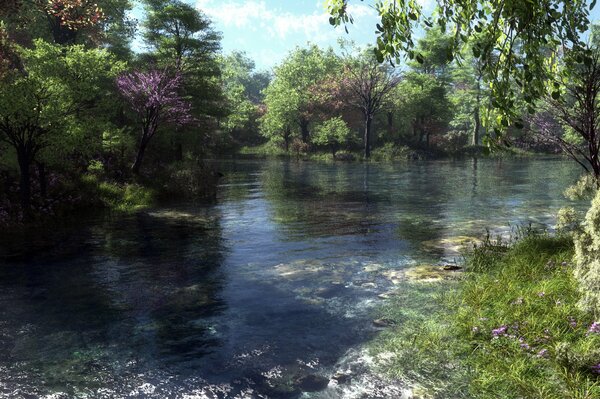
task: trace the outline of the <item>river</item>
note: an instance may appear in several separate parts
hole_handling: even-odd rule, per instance
[[[487,227],[494,232],[507,232],[511,226],[551,224],[557,209],[567,203],[561,193],[581,173],[573,162],[556,159],[428,161],[401,164],[334,164],[288,161],[223,161],[220,167],[224,174],[217,202],[211,205],[178,204],[127,216],[109,215],[82,221],[79,225],[40,234],[18,248],[10,247],[10,257],[0,261],[0,398],[330,398],[411,397],[407,387],[400,381],[389,381],[372,371],[373,360],[364,347],[381,330],[372,324],[383,292],[402,288],[402,271],[417,265],[461,262],[452,238],[484,235]],[[326,381],[341,370],[352,376],[346,382]]]

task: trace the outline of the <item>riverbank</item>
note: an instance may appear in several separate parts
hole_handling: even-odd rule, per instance
[[[97,167],[90,167],[86,173],[78,175],[56,173],[45,179],[35,178],[28,212],[24,212],[16,179],[8,179],[1,185],[6,189],[0,195],[0,226],[12,232],[19,231],[26,231],[32,228],[44,228],[62,222],[66,223],[82,216],[106,211],[111,212],[129,214],[160,205],[183,200],[192,201],[212,201],[216,197],[218,181],[222,175],[213,167],[203,164],[182,163],[160,168],[155,168],[141,175],[115,176],[107,173],[99,162]]]
[[[398,326],[381,334],[372,345],[373,351],[387,360],[381,364],[382,372],[408,381],[421,387],[425,397],[470,397],[585,398],[600,397],[599,375],[600,367],[600,330],[589,315],[581,311],[577,305],[580,296],[572,270],[573,245],[570,238],[535,235],[524,237],[512,246],[506,243],[488,241],[468,255],[466,259],[466,271],[461,281],[443,291],[424,286],[419,289],[424,293],[431,291],[437,295],[428,298],[432,312],[421,306],[418,314],[411,314],[400,297],[393,297],[382,311],[386,317],[396,321]],[[408,370],[422,370],[418,375]]]
[[[403,162],[415,160],[434,160],[452,158],[468,158],[475,157],[498,158],[514,158],[547,156],[556,154],[529,151],[513,147],[490,149],[484,146],[469,146],[453,151],[444,151],[433,147],[428,149],[423,148],[418,149],[407,146],[399,146],[390,144],[372,150],[369,160],[373,162]],[[305,152],[286,152],[283,148],[267,143],[262,145],[250,147],[242,147],[237,154],[243,157],[262,159],[293,158],[315,161],[324,161],[328,162],[341,161],[351,162],[356,161],[361,162],[365,160],[362,150],[345,150],[336,152],[335,156],[330,152],[323,151]]]

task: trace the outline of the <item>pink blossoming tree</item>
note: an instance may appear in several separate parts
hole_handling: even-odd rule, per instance
[[[117,85],[120,92],[127,101],[132,109],[137,115],[141,125],[141,129],[136,158],[132,166],[132,173],[139,174],[145,151],[150,141],[161,125],[172,125],[181,126],[192,123],[194,119],[191,114],[191,104],[179,94],[182,83],[182,78],[180,74],[170,75],[165,71],[152,70],[148,72],[136,71],[122,75],[117,80]]]

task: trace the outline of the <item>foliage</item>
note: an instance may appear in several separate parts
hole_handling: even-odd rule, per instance
[[[137,115],[141,128],[137,157],[132,167],[133,172],[138,174],[146,147],[157,132],[160,125],[169,124],[181,126],[192,123],[194,119],[191,115],[191,104],[179,94],[182,83],[182,77],[178,73],[171,77],[166,71],[153,70],[148,72],[137,71],[122,75],[116,80],[120,92]]]
[[[498,131],[509,126],[510,121],[519,121],[521,114],[517,104],[522,100],[533,110],[537,100],[549,92],[556,93],[556,88],[549,88],[546,82],[555,78],[559,52],[566,47],[577,55],[577,62],[586,65],[589,61],[589,54],[580,38],[589,27],[589,10],[595,6],[596,0],[589,5],[585,0],[568,1],[560,0],[548,0],[524,2],[520,0],[448,0],[438,1],[434,16],[423,16],[423,6],[416,0],[397,1],[378,1],[375,6],[380,18],[377,28],[377,43],[375,54],[380,62],[386,59],[399,61],[399,57],[403,53],[422,64],[425,57],[415,48],[414,31],[420,21],[430,28],[437,24],[443,31],[449,30],[453,41],[445,57],[449,61],[460,56],[461,48],[471,41],[473,55],[481,61],[484,80],[490,83],[492,102],[497,114],[496,124]],[[338,25],[353,22],[349,13],[349,0],[327,0],[331,24]]]
[[[314,130],[315,130],[312,140],[314,144],[321,146],[325,146],[330,148],[334,158],[339,147],[346,145],[353,139],[351,132],[346,123],[339,117],[328,120],[316,126]]]
[[[361,54],[355,57],[346,56],[345,63],[345,72],[342,84],[345,88],[345,92],[348,94],[343,100],[349,105],[359,110],[363,117],[364,127],[363,143],[364,147],[364,158],[369,159],[371,152],[372,123],[375,115],[381,111],[389,102],[392,91],[399,84],[400,79],[394,71],[379,65],[368,54]]]
[[[93,146],[86,147],[75,145],[88,138],[95,131],[86,127],[86,118],[91,118],[93,110],[101,103],[108,90],[108,84],[123,67],[122,63],[117,62],[104,50],[87,50],[80,46],[72,46],[66,49],[37,40],[33,49],[20,49],[20,57],[23,63],[25,72],[15,74],[10,78],[0,82],[0,139],[12,147],[17,157],[20,170],[21,182],[22,206],[27,214],[30,199],[30,166],[36,161],[44,160],[52,161],[74,151],[74,146],[79,153],[93,151]]]
[[[173,60],[178,70],[193,67],[184,63],[197,62],[200,54],[212,54],[219,50],[220,35],[212,29],[211,22],[199,11],[190,5],[178,0],[144,0],[147,15],[143,25],[143,37],[147,45],[154,49],[156,56],[159,60]]]
[[[328,76],[339,68],[340,61],[331,48],[327,50],[323,50],[314,45],[308,48],[297,48],[274,70],[274,77],[268,87],[264,90],[266,111],[263,121],[263,135],[268,138],[283,141],[287,150],[289,146],[291,138],[298,130],[303,142],[308,143],[310,134],[309,125],[314,119],[314,113],[312,108],[311,87],[320,82],[324,81]]]
[[[405,161],[419,158],[419,155],[413,150],[408,147],[404,146],[399,146],[392,143],[387,143],[382,146],[372,151],[371,158],[374,161]]]
[[[582,231],[574,236],[575,248],[575,275],[580,285],[582,293],[581,305],[596,316],[600,315],[600,211],[600,192],[597,192],[594,198],[582,224]]]
[[[268,86],[270,78],[266,72],[255,71],[255,63],[243,53],[235,52],[228,56],[220,58],[220,63],[222,71],[223,90],[230,113],[223,123],[224,128],[232,134],[235,134],[237,139],[243,142],[256,142],[255,136],[258,131],[258,120],[261,110],[260,103],[263,99],[262,90]]]

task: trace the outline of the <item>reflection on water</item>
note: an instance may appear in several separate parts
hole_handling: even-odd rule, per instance
[[[0,397],[173,397],[192,398],[401,397],[402,385],[390,383],[369,374],[370,359],[361,348],[377,331],[371,320],[383,294],[397,285],[407,267],[456,259],[456,243],[490,228],[500,231],[520,223],[549,224],[555,211],[565,202],[560,193],[580,172],[566,160],[470,160],[457,162],[427,162],[402,165],[322,164],[302,162],[229,162],[221,165],[225,174],[218,204],[204,207],[181,205],[124,217],[106,217],[69,230],[49,233],[18,247],[4,245],[5,260],[0,265]],[[338,371],[351,370],[351,378],[327,381]],[[33,253],[34,243],[55,244]]]

